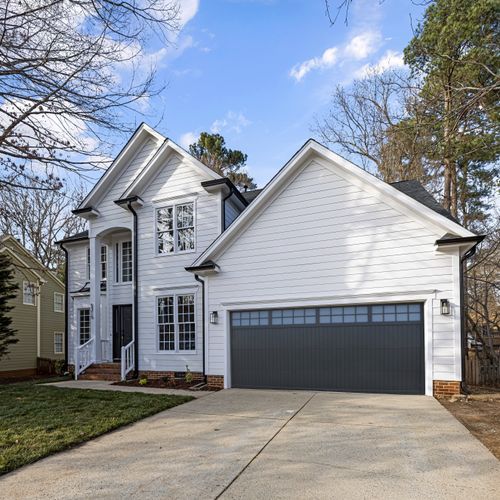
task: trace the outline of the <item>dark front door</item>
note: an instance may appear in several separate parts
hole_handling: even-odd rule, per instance
[[[132,340],[132,305],[115,305],[113,308],[113,358],[115,362],[121,360],[121,347],[129,344]]]
[[[308,389],[342,391],[417,394],[424,394],[424,332],[423,309],[421,304],[379,304],[369,305],[233,312],[231,331],[231,383],[234,388]]]

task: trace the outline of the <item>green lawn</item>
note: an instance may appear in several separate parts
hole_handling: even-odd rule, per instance
[[[49,455],[93,438],[109,431],[193,399],[189,396],[154,395],[148,394],[61,388],[39,385],[32,383],[20,383],[0,386],[0,475]]]

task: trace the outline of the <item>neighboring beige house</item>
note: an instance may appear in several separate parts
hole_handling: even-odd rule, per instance
[[[0,360],[0,378],[29,376],[37,374],[37,360],[40,359],[42,364],[47,365],[43,360],[65,360],[65,288],[63,283],[49,270],[40,263],[13,237],[8,235],[0,237],[0,253],[7,253],[10,258],[15,270],[15,277],[19,287],[16,298],[12,302],[15,307],[10,313],[13,319],[13,326],[17,331],[18,343],[9,346],[9,354]]]

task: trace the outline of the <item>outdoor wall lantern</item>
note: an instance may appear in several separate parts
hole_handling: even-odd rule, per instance
[[[213,324],[217,324],[218,322],[218,312],[216,311],[212,311],[210,314],[210,323]]]
[[[448,299],[441,299],[441,314],[444,315],[449,315],[450,313],[450,303]]]

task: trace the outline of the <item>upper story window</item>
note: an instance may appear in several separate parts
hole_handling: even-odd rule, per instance
[[[31,282],[23,281],[23,304],[26,305],[36,305],[36,284]]]
[[[195,249],[195,232],[194,209],[194,203],[190,202],[157,209],[156,216],[157,254],[166,254],[188,252]]]
[[[132,255],[132,241],[124,241],[120,243],[117,243],[115,249],[115,261],[116,265],[115,272],[115,282],[132,282],[132,268],[133,264]]]
[[[64,312],[64,294],[62,293],[54,292],[54,312]]]

